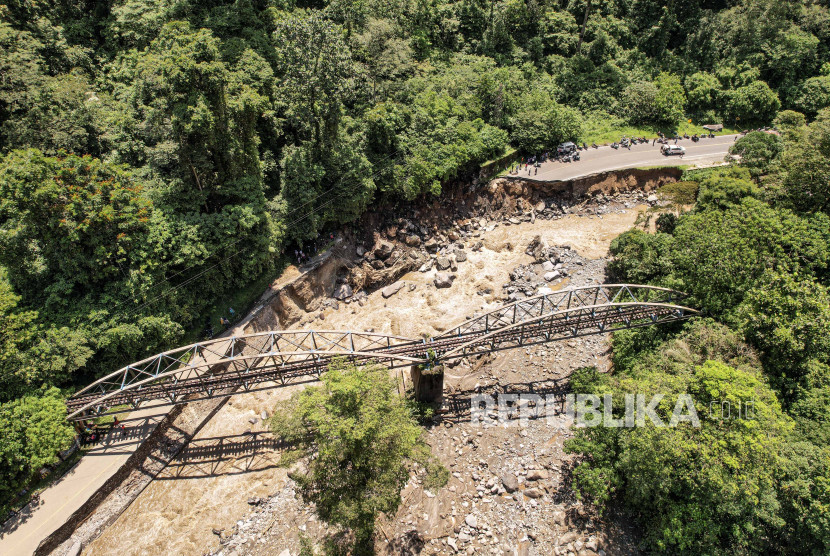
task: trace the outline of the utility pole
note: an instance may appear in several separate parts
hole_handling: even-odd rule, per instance
[[[577,51],[577,55],[581,53],[581,47],[583,43],[586,26],[588,19],[591,7],[592,0],[587,0],[587,4],[585,14],[584,16],[580,34]]]

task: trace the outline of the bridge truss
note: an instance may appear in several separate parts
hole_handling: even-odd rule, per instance
[[[317,380],[334,359],[341,358],[354,363],[379,363],[391,368],[416,365],[431,365],[438,361],[581,336],[684,320],[698,314],[697,310],[678,304],[686,295],[666,288],[626,284],[586,286],[539,295],[505,305],[493,311],[468,319],[433,338],[414,339],[375,333],[340,331],[274,331],[222,338],[193,344],[161,353],[124,367],[100,379],[76,393],[67,400],[69,420],[79,420],[106,413],[113,408],[174,404]]]

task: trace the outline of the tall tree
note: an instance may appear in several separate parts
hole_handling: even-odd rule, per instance
[[[277,73],[281,81],[279,91],[282,101],[282,108],[297,140],[311,140],[316,148],[320,148],[327,137],[335,136],[343,104],[350,99],[355,86],[356,72],[350,56],[350,50],[343,40],[340,28],[317,13],[307,16],[292,16],[278,23],[274,35],[278,60]]]
[[[322,386],[307,388],[276,408],[271,423],[274,433],[299,447],[309,457],[307,471],[294,474],[305,500],[314,503],[321,519],[353,530],[356,541],[355,554],[373,554],[373,536],[378,513],[393,513],[401,503],[400,492],[409,477],[408,464],[417,459],[424,461],[425,452],[420,430],[407,403],[399,396],[397,386],[385,368],[359,367],[335,363],[322,377]]]

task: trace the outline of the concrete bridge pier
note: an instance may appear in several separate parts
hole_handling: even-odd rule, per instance
[[[413,385],[415,399],[420,402],[427,403],[436,406],[440,406],[443,400],[443,392],[444,370],[443,365],[436,365],[431,368],[426,368],[422,365],[413,365],[410,369],[410,374]]]

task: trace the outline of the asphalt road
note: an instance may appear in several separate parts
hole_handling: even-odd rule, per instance
[[[622,147],[616,150],[606,146],[579,152],[582,160],[568,163],[553,161],[544,162],[538,169],[538,173],[534,173],[535,168],[531,168],[530,176],[525,169],[519,170],[518,177],[545,181],[566,180],[617,169],[677,165],[696,165],[703,166],[721,162],[736,139],[735,134],[702,139],[697,144],[688,139],[679,139],[678,144],[686,148],[685,157],[661,155],[660,145],[644,144],[632,145],[630,150]]]
[[[126,439],[117,434],[109,434],[104,442],[89,450],[71,470],[41,493],[39,503],[31,503],[17,516],[0,525],[0,556],[28,556],[33,553],[41,541],[65,523],[127,460],[152,432],[173,406],[149,404],[132,412],[122,420],[128,430]],[[243,334],[250,321],[256,313],[256,308],[243,319],[216,337],[223,337]],[[290,269],[270,286],[274,291],[287,282],[296,279],[300,273]]]
[[[0,528],[0,554],[11,556],[27,556],[32,554],[42,540],[66,522],[73,513],[77,510],[119,469],[155,428],[165,415],[164,407],[135,411],[122,421],[128,429],[126,439],[116,432],[108,434],[104,441],[88,451],[71,470],[41,493],[39,503],[31,503],[15,518],[11,519]]]
[[[63,524],[70,515],[77,509],[120,467],[151,432],[164,415],[164,408],[146,408],[132,413],[125,421],[132,429],[129,438],[109,437],[106,442],[90,451],[72,470],[41,494],[39,504],[27,507],[17,519],[10,520],[0,528],[0,555],[27,555],[32,553],[42,539]],[[676,156],[666,157],[661,154],[657,145],[645,144],[632,146],[630,150],[602,147],[581,152],[582,160],[570,163],[550,162],[543,163],[536,174],[528,175],[522,170],[518,175],[529,179],[548,180],[563,180],[611,170],[635,167],[678,165],[705,165],[722,161],[736,136],[731,135],[705,139],[695,144],[690,139],[677,142],[687,148],[683,159]]]

